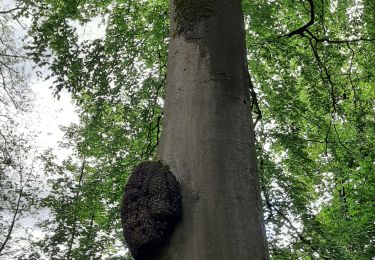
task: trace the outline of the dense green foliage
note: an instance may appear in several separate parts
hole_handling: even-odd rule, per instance
[[[258,167],[260,171],[269,244],[273,259],[371,259],[375,254],[375,72],[375,2],[371,0],[323,0],[287,1],[243,0],[246,27],[249,70],[253,83],[250,87],[258,150]],[[71,91],[73,98],[80,108],[80,124],[66,130],[69,145],[76,148],[76,158],[57,165],[50,153],[44,156],[47,173],[59,175],[51,181],[53,193],[43,202],[54,214],[53,224],[45,223],[52,235],[38,243],[47,255],[55,255],[55,259],[124,259],[115,255],[119,248],[116,241],[121,239],[118,207],[129,172],[138,161],[153,157],[160,132],[167,56],[169,4],[167,0],[138,1],[18,0],[23,15],[33,19],[29,34],[32,40],[28,50],[37,65],[50,67],[56,96],[64,88]],[[105,28],[105,36],[97,39],[82,39],[82,29],[93,21],[100,21]]]
[[[375,16],[373,1],[307,1],[297,4],[292,1],[283,4],[276,2],[249,8],[250,12],[248,17],[250,34],[248,38],[250,69],[257,90],[262,119],[257,129],[260,167],[269,223],[274,228],[269,236],[274,258],[306,258],[313,257],[331,259],[371,259],[375,254],[374,240],[375,232],[374,158],[374,116],[375,80],[374,76],[375,40],[374,30]],[[294,241],[283,249],[277,246],[282,238],[277,235],[286,225],[290,230]],[[303,225],[298,229],[296,222]],[[281,13],[279,7],[286,11]]]

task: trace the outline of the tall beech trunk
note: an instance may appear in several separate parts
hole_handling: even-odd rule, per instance
[[[156,259],[195,260],[207,259],[250,260],[268,259],[263,218],[261,210],[261,201],[256,168],[255,143],[250,112],[249,90],[245,44],[244,26],[240,0],[171,0],[171,36],[169,48],[167,84],[165,102],[164,123],[158,155],[162,161],[168,165],[181,184],[183,200],[183,217],[172,236]]]

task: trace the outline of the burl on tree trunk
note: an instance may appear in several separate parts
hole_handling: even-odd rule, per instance
[[[175,176],[171,173],[168,167],[159,162],[144,162],[135,168],[126,186],[123,200],[121,213],[123,230],[126,242],[131,253],[135,259],[150,259],[157,254],[160,247],[168,238],[172,233],[182,214],[182,206],[180,188]]]

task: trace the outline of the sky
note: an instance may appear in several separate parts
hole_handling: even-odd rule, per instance
[[[70,153],[59,147],[59,142],[63,140],[63,133],[60,128],[62,126],[68,126],[72,123],[79,123],[77,109],[72,102],[70,95],[71,94],[64,90],[60,94],[60,99],[58,100],[53,96],[52,89],[48,88],[52,85],[52,80],[45,81],[41,80],[36,80],[31,87],[35,97],[34,104],[34,108],[32,112],[28,117],[32,123],[29,130],[38,134],[34,144],[44,150],[51,147],[60,157],[65,157]]]
[[[53,97],[53,90],[50,88],[53,84],[53,77],[46,81],[35,75],[35,71],[31,69],[29,72],[30,76],[31,88],[35,97],[34,104],[34,108],[29,118],[32,123],[30,126],[30,130],[38,133],[36,144],[43,149],[52,148],[62,157],[66,157],[70,153],[58,147],[58,143],[63,140],[63,133],[60,128],[60,126],[68,126],[72,123],[79,123],[77,108],[72,102],[70,93],[64,89],[60,93],[60,99],[58,100]],[[76,28],[79,39],[80,42],[102,38],[105,36],[105,29],[102,23],[103,17],[94,18],[83,26],[76,22],[71,21],[71,24]],[[45,77],[48,73],[48,69],[44,68],[43,67],[42,72]],[[24,32],[20,32],[19,39],[20,39],[24,36]],[[4,0],[10,3],[14,0]],[[26,25],[30,21],[25,21]]]

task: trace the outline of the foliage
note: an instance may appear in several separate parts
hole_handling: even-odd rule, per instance
[[[249,68],[253,83],[249,87],[253,101],[253,109],[256,123],[259,171],[261,175],[269,243],[273,259],[369,259],[375,254],[374,239],[375,231],[374,120],[375,5],[373,0],[319,0],[287,1],[243,0],[246,26]],[[124,1],[27,0],[19,1],[24,13],[32,18],[30,55],[38,65],[49,67],[55,80],[55,95],[63,88],[70,90],[74,99],[81,109],[81,126],[67,129],[67,135],[77,147],[78,158],[85,161],[85,167],[67,161],[63,167],[62,180],[56,181],[54,189],[58,196],[53,195],[46,203],[53,211],[57,221],[51,241],[56,244],[51,247],[44,245],[44,249],[56,248],[57,244],[74,242],[74,248],[68,245],[59,254],[79,259],[88,254],[102,255],[112,247],[111,243],[93,241],[91,233],[119,230],[118,205],[130,170],[136,162],[153,156],[161,126],[162,102],[165,80],[168,34],[168,1]],[[79,30],[93,20],[100,20],[105,26],[105,37],[82,41]],[[80,167],[87,175],[83,183],[79,183]],[[67,179],[63,176],[68,173],[76,178]],[[84,248],[91,248],[96,252],[89,252]]]
[[[42,201],[42,206],[49,209],[52,214],[51,218],[41,223],[41,226],[47,235],[44,239],[36,243],[36,250],[29,255],[29,259],[38,259],[42,258],[53,259],[123,259],[127,254],[120,239],[122,232],[121,228],[113,229],[113,225],[119,225],[119,220],[117,210],[117,204],[118,198],[116,197],[115,202],[111,202],[105,195],[108,191],[103,191],[96,173],[86,158],[74,159],[71,157],[61,163],[57,163],[56,158],[51,151],[46,151],[42,157],[44,164],[44,172],[49,178],[49,188],[51,191],[47,197]]]
[[[286,252],[295,258],[300,257],[305,258],[312,257],[328,259],[369,259],[375,254],[373,242],[375,228],[373,210],[375,201],[373,172],[374,168],[374,109],[374,58],[375,36],[371,27],[374,23],[374,11],[367,1],[307,1],[297,4],[290,2],[286,4],[279,1],[270,2],[261,8],[255,8],[263,1],[253,1],[247,5],[250,11],[248,18],[250,34],[258,37],[248,37],[249,63],[262,114],[262,120],[257,130],[261,169],[268,221],[277,226],[269,236],[271,248],[275,258],[285,258]],[[289,228],[294,242],[282,249],[278,248],[282,238],[277,235],[285,226]],[[292,222],[302,225],[299,229]],[[263,15],[270,16],[265,21]]]

